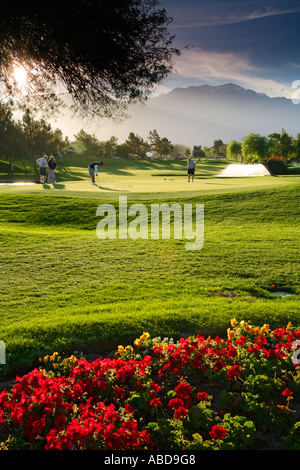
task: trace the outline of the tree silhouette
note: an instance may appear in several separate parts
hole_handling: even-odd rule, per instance
[[[14,67],[23,66],[27,73],[27,96],[42,103],[46,101],[53,103],[57,97],[57,90],[60,86],[70,95],[76,108],[88,113],[111,116],[131,103],[145,100],[154,86],[162,81],[173,68],[173,57],[181,52],[173,46],[174,36],[170,35],[168,28],[171,21],[165,9],[159,7],[158,0],[74,0],[70,2],[55,0],[41,3],[36,0],[2,0],[0,20],[0,80],[2,84],[1,96],[15,97],[18,84],[13,74]]]

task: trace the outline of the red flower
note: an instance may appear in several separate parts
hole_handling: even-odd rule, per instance
[[[218,425],[214,425],[209,433],[210,437],[211,435],[212,440],[222,440],[226,437],[227,431],[226,429]]]
[[[54,427],[60,430],[61,429],[62,429],[66,421],[65,415],[61,413],[62,414],[59,414],[56,418],[54,422]]]
[[[191,408],[189,407],[193,406],[193,402],[191,398],[187,399],[185,402],[185,407],[187,408]]]
[[[244,346],[245,342],[246,342],[247,338],[243,336],[239,337],[239,338],[235,340],[235,344],[239,346]]]
[[[182,399],[178,398],[174,398],[170,400],[168,406],[171,408],[177,409],[183,406],[184,403]]]
[[[234,365],[228,369],[226,373],[227,375],[228,380],[234,379],[241,376],[241,370],[239,366],[238,365]]]
[[[155,391],[153,392],[158,393],[161,387],[161,386],[153,381],[150,385],[150,387],[149,387],[151,391]]]
[[[124,390],[123,388],[116,385],[113,392],[115,397],[117,398],[121,398],[121,399],[125,398],[126,395]]]
[[[196,395],[198,400],[201,401],[208,401],[209,397],[209,395],[205,392],[198,392]]]
[[[177,396],[183,399],[185,399],[189,398],[189,397],[192,392],[192,387],[186,383],[185,382],[181,382],[175,389],[175,392]]]
[[[286,388],[282,393],[282,396],[287,397],[287,398],[293,395],[293,391],[289,390],[291,389]]]
[[[132,405],[126,404],[125,405],[124,410],[125,408],[125,413],[132,414],[134,413],[134,409],[130,406]]]
[[[174,418],[176,419],[180,419],[188,415],[188,410],[182,406],[180,407],[174,411]]]
[[[157,407],[162,406],[162,402],[156,398],[154,398],[150,401],[149,405],[153,407]]]

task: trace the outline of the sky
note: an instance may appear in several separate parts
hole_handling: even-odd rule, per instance
[[[269,97],[284,96],[291,99],[298,92],[291,85],[300,78],[300,0],[234,0],[230,1],[212,0],[161,0],[161,5],[174,20],[169,27],[170,32],[175,35],[175,44],[181,47],[188,46],[176,60],[174,65],[176,72],[170,75],[159,88],[159,92],[166,92],[178,86],[183,87],[206,84],[217,85],[231,82],[258,92],[266,93]]]
[[[233,83],[271,97],[300,98],[300,0],[160,0],[160,7],[165,8],[168,14],[173,20],[169,27],[169,32],[175,36],[174,44],[182,49],[181,55],[175,58],[174,71],[154,90],[154,95],[166,93],[177,87],[199,86],[205,84],[216,86],[228,83]],[[87,121],[78,122],[68,117],[53,125],[59,127],[71,138],[82,128],[95,135],[101,140],[106,140],[115,134],[121,143],[127,138],[129,130],[142,135],[150,131],[146,126],[143,131],[130,120],[125,121],[124,125],[116,126],[112,121],[106,120],[94,121],[93,125]],[[294,120],[292,116],[289,125],[294,126]],[[171,135],[163,134],[172,140]]]

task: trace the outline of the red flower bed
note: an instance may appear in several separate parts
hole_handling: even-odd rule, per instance
[[[300,329],[291,325],[271,331],[268,325],[254,327],[243,321],[239,322],[233,319],[226,340],[219,337],[211,339],[199,335],[180,339],[177,343],[170,339],[151,338],[146,332],[134,342],[134,346],[119,347],[114,359],[100,358],[90,363],[74,356],[63,359],[56,353],[45,358],[43,367],[17,378],[11,390],[0,393],[0,422],[7,422],[10,428],[10,435],[0,448],[7,449],[83,450],[88,449],[156,449],[268,449],[273,448],[300,449],[300,423],[299,408],[300,374],[297,356],[300,345]]]

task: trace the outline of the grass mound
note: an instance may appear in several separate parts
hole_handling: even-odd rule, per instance
[[[1,197],[1,271],[0,299],[1,311],[0,338],[6,345],[6,365],[0,365],[0,375],[28,370],[37,363],[39,357],[56,350],[65,354],[78,350],[92,349],[100,353],[108,347],[114,347],[121,342],[132,342],[142,328],[154,336],[171,336],[178,339],[184,334],[225,334],[229,319],[235,316],[246,317],[254,323],[263,322],[278,326],[289,321],[297,322],[299,315],[299,195],[298,184],[287,187],[227,194],[178,197],[178,203],[203,203],[205,211],[205,237],[203,249],[195,252],[185,251],[185,240],[99,240],[96,235],[98,198],[63,197],[21,193],[3,193]],[[272,291],[286,291],[292,295],[284,297],[274,295]],[[149,208],[152,201],[135,198],[132,202],[144,203]],[[104,200],[118,207],[118,199],[112,197]],[[168,203],[172,199],[164,198],[160,202]]]

